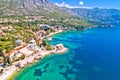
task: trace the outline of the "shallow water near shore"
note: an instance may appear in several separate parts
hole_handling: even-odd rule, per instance
[[[120,24],[116,24],[116,26],[115,27],[107,28],[97,28],[89,29],[83,32],[73,31],[69,31],[54,35],[53,40],[49,42],[50,44],[55,45],[61,43],[63,43],[69,50],[69,51],[63,54],[56,54],[50,55],[41,60],[34,64],[24,69],[18,74],[16,76],[14,79],[15,80],[120,80]]]

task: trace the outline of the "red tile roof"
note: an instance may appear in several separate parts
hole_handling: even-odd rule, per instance
[[[25,47],[25,45],[21,45],[15,48],[13,49],[15,50],[19,50]]]
[[[15,51],[14,49],[10,51],[9,54],[13,54],[16,50]]]
[[[19,46],[13,49],[8,53],[4,53],[4,56],[7,56],[14,53],[14,52],[19,50],[25,47],[25,45],[20,45],[22,46]]]

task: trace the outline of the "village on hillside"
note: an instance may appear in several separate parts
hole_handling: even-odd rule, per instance
[[[56,15],[47,16],[29,15],[31,16],[6,16],[0,17],[0,80],[6,80],[7,77],[15,71],[19,71],[20,69],[33,62],[42,58],[47,55],[51,54],[52,53],[62,53],[67,51],[67,48],[61,43],[53,46],[53,45],[48,44],[47,40],[52,40],[52,35],[68,30],[83,30],[86,28],[90,27],[91,25],[88,21],[86,24],[86,20],[83,19],[79,17],[66,16],[62,15],[61,17],[61,15],[57,17],[58,16],[55,16],[60,14],[54,14]]]
[[[49,54],[54,53],[62,53],[66,51],[68,49],[66,48],[65,48],[63,44],[59,44],[55,46],[53,46],[47,43],[48,42],[44,39],[46,38],[48,40],[52,40],[52,35],[58,33],[62,32],[63,30],[63,28],[58,28],[52,27],[48,25],[44,24],[39,24],[37,25],[39,29],[35,31],[29,30],[28,31],[28,32],[33,35],[25,35],[30,37],[28,38],[23,38],[23,35],[26,33],[21,30],[21,32],[24,32],[22,33],[17,33],[15,27],[10,26],[6,26],[0,25],[0,49],[1,47],[0,52],[0,73],[1,77],[3,74],[3,76],[7,75],[7,72],[11,72],[17,70],[19,70],[19,68],[23,68],[26,65],[32,63],[36,60],[38,60]],[[9,34],[5,32],[7,31],[13,33],[12,35],[12,39],[14,44],[12,44],[8,41],[9,37],[8,36]],[[15,45],[10,49],[11,46],[9,45]],[[14,69],[9,69],[12,67],[14,67]],[[15,35],[14,33],[15,31]]]

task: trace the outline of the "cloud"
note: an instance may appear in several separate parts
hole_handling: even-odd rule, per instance
[[[79,4],[82,5],[85,3],[82,1],[80,1]]]
[[[61,2],[63,3],[58,4],[60,3],[56,3],[54,4],[60,7],[64,7],[71,8],[73,6],[69,6],[71,5],[64,3],[66,2]]]
[[[80,7],[82,6],[72,6],[64,2],[60,3],[56,3],[54,4],[60,7],[73,8],[83,8],[92,9],[92,7],[88,7],[84,6]],[[79,4],[83,5],[84,3],[85,2],[81,2],[80,0]]]

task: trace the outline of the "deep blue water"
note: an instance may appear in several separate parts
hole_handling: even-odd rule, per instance
[[[58,80],[120,80],[120,24],[115,24],[115,26],[114,27],[106,28],[97,28],[89,29],[83,32],[77,31],[70,31],[61,33],[54,36],[52,41],[50,42],[49,43],[53,45],[60,43],[62,43],[67,47],[69,48],[69,51],[64,54],[60,55],[51,55],[47,57],[42,60],[31,66],[26,68],[22,71],[16,76],[15,80]]]

